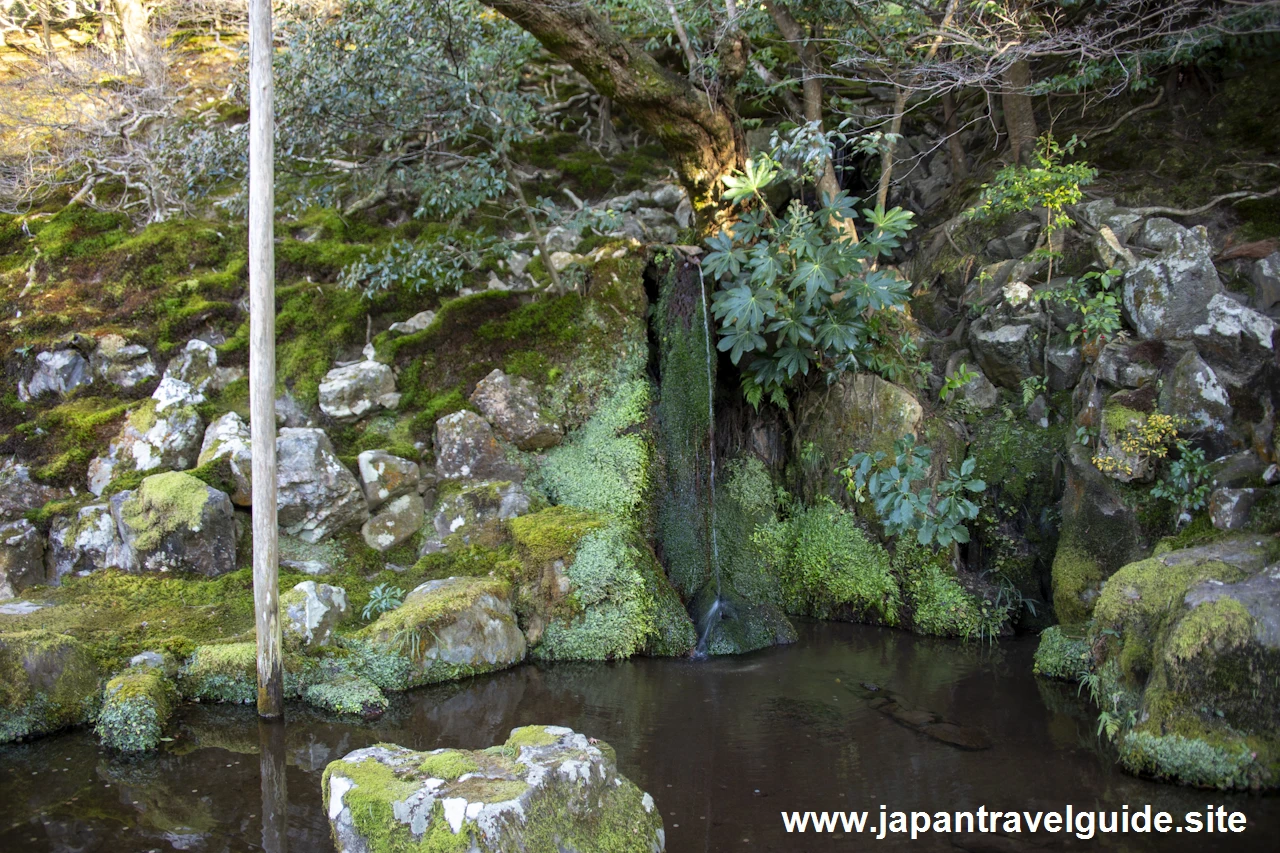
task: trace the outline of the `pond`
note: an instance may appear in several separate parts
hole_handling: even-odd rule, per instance
[[[504,741],[510,728],[535,723],[566,725],[615,746],[621,771],[654,797],[665,821],[669,853],[705,851],[833,851],[875,847],[918,850],[1271,850],[1280,834],[1280,798],[1220,794],[1149,783],[1118,772],[1094,736],[1094,716],[1070,685],[1044,682],[1030,675],[1035,638],[1022,638],[990,648],[924,638],[888,629],[826,623],[799,625],[799,643],[742,657],[700,661],[640,659],[611,664],[528,665],[492,676],[401,696],[377,723],[336,722],[293,706],[283,735],[288,797],[287,842],[294,852],[332,850],[319,789],[325,764],[357,748],[385,740],[424,750],[440,747],[480,748]],[[83,730],[0,749],[0,851],[238,851],[264,848],[258,726],[250,708],[186,707],[162,754],[125,760],[100,749],[91,731]],[[1244,834],[1096,836],[1091,842],[1041,834],[1034,839],[928,835],[914,842],[897,835],[875,843],[847,835],[786,834],[782,811],[867,810],[876,824],[880,810],[1061,810],[1067,803],[1079,809],[1153,808],[1181,815],[1219,805],[1248,815]],[[950,730],[989,737],[989,749],[959,749],[885,713],[887,699],[953,724]]]

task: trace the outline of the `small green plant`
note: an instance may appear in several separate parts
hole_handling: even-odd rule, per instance
[[[1178,516],[1177,526],[1181,527],[1192,514],[1205,506],[1210,492],[1211,476],[1203,449],[1192,447],[1186,439],[1178,438],[1175,443],[1179,457],[1170,463],[1168,474],[1156,483],[1151,490],[1152,496],[1166,500],[1173,504]]]
[[[961,363],[951,375],[946,377],[940,392],[940,398],[944,403],[954,393],[960,390],[979,375],[976,371],[970,370],[967,364]]]
[[[1043,376],[1031,376],[1023,379],[1020,384],[1023,406],[1028,408],[1037,397],[1045,392],[1047,388],[1047,382]]]
[[[1036,294],[1036,299],[1058,301],[1072,308],[1080,314],[1081,322],[1068,324],[1067,330],[1072,340],[1095,352],[1116,336],[1122,328],[1120,295],[1112,289],[1122,273],[1118,270],[1110,269],[1104,272],[1092,271],[1077,279],[1072,278],[1063,286]]]
[[[950,469],[946,477],[931,488],[925,486],[929,479],[932,451],[929,447],[917,445],[915,435],[909,434],[895,442],[895,456],[891,461],[882,451],[871,454],[860,452],[852,456],[843,472],[848,492],[859,502],[870,500],[888,535],[899,536],[912,533],[920,545],[943,547],[970,541],[966,523],[978,518],[978,506],[965,495],[985,491],[985,482],[972,476],[976,465],[974,458],[965,459],[959,470]]]
[[[1076,443],[1085,446],[1089,446],[1096,438],[1096,429],[1084,425],[1076,427],[1075,438]]]
[[[370,591],[370,597],[362,612],[363,619],[367,620],[400,606],[404,598],[404,591],[398,587],[387,584],[379,584]]]

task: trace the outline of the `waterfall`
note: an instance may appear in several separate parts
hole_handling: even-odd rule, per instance
[[[716,459],[715,446],[714,381],[710,326],[704,276],[700,262],[697,266],[699,275],[701,299],[701,305],[706,353],[707,391],[708,397],[709,481],[708,504],[709,529],[712,552],[712,567],[716,583],[716,603],[713,607],[713,612],[718,604],[721,592],[720,568],[716,525],[715,492]]]

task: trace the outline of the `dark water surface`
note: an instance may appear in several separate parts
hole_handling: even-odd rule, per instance
[[[566,725],[616,746],[621,771],[654,796],[665,820],[669,851],[1036,850],[1280,850],[1280,798],[1197,791],[1149,783],[1118,773],[1097,746],[1092,713],[1079,702],[1074,686],[1044,683],[1030,675],[1034,638],[985,649],[857,625],[801,625],[798,644],[739,658],[702,661],[644,659],[615,664],[527,666],[489,677],[399,697],[385,718],[371,725],[336,723],[292,706],[283,739],[288,793],[287,845],[291,851],[332,851],[320,794],[320,775],[328,762],[376,741],[391,741],[419,749],[445,747],[480,748],[504,741],[511,727],[534,723]],[[81,731],[0,749],[0,851],[235,851],[264,849],[258,726],[250,708],[185,708],[173,740],[162,754],[129,761],[100,750],[91,732]],[[1068,839],[1061,835],[1012,838],[927,836],[919,840],[784,833],[782,810],[869,810],[875,824],[881,803],[893,810],[1062,809],[1068,802],[1078,809],[1143,808],[1182,813],[1218,804],[1246,813],[1250,826],[1243,835],[1137,835]],[[867,700],[888,693],[961,726],[982,728],[994,744],[985,751],[965,751],[927,737],[872,709]],[[859,685],[865,681],[883,687],[873,695]]]

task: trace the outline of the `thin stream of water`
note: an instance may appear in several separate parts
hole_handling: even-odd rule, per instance
[[[716,600],[713,609],[718,605],[721,594],[721,583],[716,524],[715,497],[715,482],[716,464],[715,443],[714,382],[710,326],[708,313],[705,281],[701,265],[697,264],[700,284],[701,302],[701,310],[704,327],[704,337],[706,352],[706,368],[708,385],[709,447],[709,492],[708,496],[709,530],[712,549],[712,568],[716,583]]]

